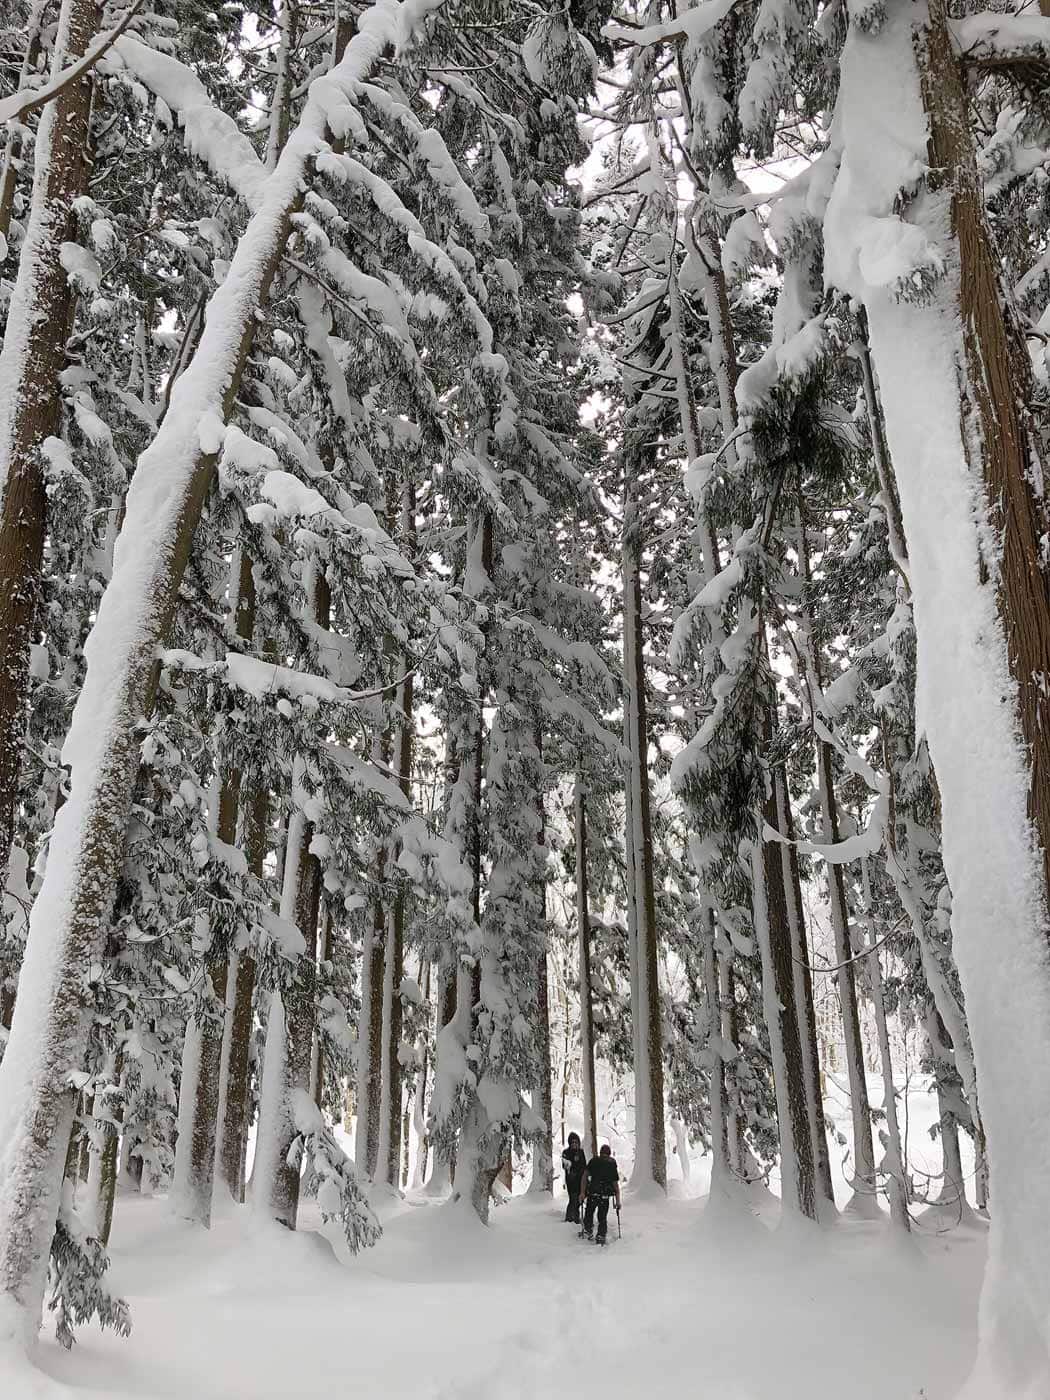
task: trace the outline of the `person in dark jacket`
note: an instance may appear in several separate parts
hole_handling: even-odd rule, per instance
[[[586,1169],[586,1157],[581,1146],[579,1135],[572,1131],[568,1138],[568,1144],[562,1154],[562,1162],[568,1201],[564,1218],[566,1222],[580,1223],[580,1202],[583,1180]]]
[[[592,1237],[594,1218],[597,1212],[597,1240],[600,1244],[606,1239],[609,1204],[615,1198],[617,1213],[621,1206],[621,1199],[618,1168],[609,1146],[605,1144],[598,1155],[587,1164],[583,1193],[586,1202],[583,1227],[583,1232],[588,1238]]]

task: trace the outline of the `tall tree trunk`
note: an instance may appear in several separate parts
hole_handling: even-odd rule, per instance
[[[355,1162],[358,1172],[370,1180],[375,1177],[378,1160],[380,1119],[382,1100],[383,1057],[382,1047],[385,947],[385,918],[383,905],[377,896],[371,911],[371,922],[366,928],[362,951],[359,1024],[358,1028],[355,1147]],[[378,858],[379,881],[383,878],[384,860],[381,851]]]
[[[306,944],[285,987],[273,989],[269,1000],[255,1166],[251,1182],[254,1207],[291,1230],[296,1228],[300,1189],[300,1161],[289,1153],[298,1134],[296,1102],[299,1095],[309,1096],[311,1048],[314,1022],[316,974],[315,954],[322,875],[319,858],[310,852],[314,827],[294,806],[289,818],[281,912],[282,918],[296,923]]]
[[[217,1139],[224,1116],[223,1067],[229,965],[226,953],[205,953],[204,968],[212,993],[208,1006],[187,1025],[180,1098],[179,1132],[172,1197],[173,1208],[180,1217],[210,1227]],[[242,639],[250,641],[254,628],[255,594],[250,555],[238,550],[231,567],[231,611],[236,632]],[[236,845],[241,776],[239,769],[227,768],[220,780],[214,827],[217,840],[227,846]]]
[[[25,725],[29,657],[38,606],[47,512],[44,441],[58,431],[61,405],[60,379],[65,363],[74,297],[60,254],[63,242],[76,240],[74,203],[86,191],[90,167],[90,119],[93,83],[87,78],[67,86],[43,111],[35,138],[35,171],[29,219],[7,316],[0,360],[0,612],[0,892],[6,887],[15,822]],[[55,36],[52,74],[83,53],[97,29],[98,11],[94,0],[63,0]],[[10,157],[15,136],[12,129],[7,149]],[[0,967],[0,981],[9,970]]]
[[[296,1229],[301,1176],[299,1159],[288,1160],[299,1130],[296,1100],[311,1094],[311,1056],[315,1025],[318,950],[323,873],[319,857],[311,850],[316,829],[298,807],[297,774],[293,765],[281,915],[298,926],[305,947],[285,988],[275,988],[270,998],[260,1104],[256,1169],[253,1175],[253,1195],[259,1207],[289,1229]],[[313,623],[324,632],[331,623],[331,589],[320,566],[313,565],[308,600]]]
[[[892,1056],[889,1036],[884,982],[872,915],[872,898],[867,856],[861,858],[861,873],[865,915],[868,931],[868,964],[876,1021],[883,1081],[883,1107],[886,1119],[888,1142],[881,1169],[888,1179],[887,1191],[893,1223],[906,1230],[910,1230],[908,1179],[897,1112]]]
[[[780,850],[777,842],[762,841],[760,836],[752,851],[752,890],[754,923],[761,958],[763,1009],[769,1037],[781,1148],[782,1208],[816,1220],[818,1211],[812,1125],[806,1088],[802,1046],[794,987],[794,964],[791,930]],[[777,830],[778,815],[775,783],[771,781],[763,815],[767,824]],[[766,747],[772,738],[771,724],[772,703],[765,700]]]
[[[629,754],[630,816],[629,848],[633,862],[636,915],[636,962],[637,999],[631,1007],[638,1024],[635,1045],[635,1163],[631,1185],[666,1187],[666,1163],[663,1082],[662,1022],[658,969],[658,953],[648,766],[648,731],[646,711],[642,610],[640,522],[632,482],[628,480],[622,552],[624,603],[624,661],[626,722]]]
[[[781,866],[785,890],[786,908],[792,948],[793,982],[816,1179],[819,1196],[834,1211],[834,1193],[828,1148],[812,982],[810,945],[807,935],[797,851],[793,843],[780,846]],[[784,769],[779,766],[773,773],[774,794],[778,816],[777,827],[791,843],[795,834]]]
[[[1050,1279],[1032,1237],[1031,1220],[1050,1217],[1050,1178],[1025,1164],[1050,1158],[1050,1086],[1045,1063],[1045,1028],[1050,1022],[1050,966],[1046,893],[1050,837],[1050,690],[1050,618],[1042,542],[1049,530],[1025,411],[1031,371],[1019,326],[1004,310],[998,261],[985,220],[965,83],[943,0],[919,8],[893,0],[876,34],[851,30],[842,58],[837,116],[843,153],[838,197],[829,211],[824,241],[849,293],[864,302],[902,510],[918,636],[918,683],[930,752],[941,790],[944,863],[952,893],[952,934],[981,1084],[981,1105],[996,1204],[990,1237],[976,1394],[1044,1392],[1050,1387]],[[939,267],[923,297],[898,298],[894,288],[863,283],[857,258],[861,224],[900,217],[914,227],[916,244],[938,250]],[[893,115],[872,108],[871,92],[893,91]]]
[[[704,929],[702,955],[704,994],[710,1026],[709,1034],[710,1078],[709,1098],[711,1121],[710,1127],[712,1150],[712,1192],[719,1190],[728,1182],[731,1170],[729,1109],[724,1051],[722,1046],[721,1003],[716,945],[717,929],[714,909],[705,909],[703,915]],[[679,1153],[687,1152],[688,1144],[683,1132],[679,1137]],[[683,1159],[683,1175],[688,1164],[687,1154]]]
[[[540,880],[534,894],[537,924],[542,931],[542,950],[537,961],[536,1051],[539,1073],[534,1096],[533,1108],[542,1120],[542,1128],[533,1141],[533,1165],[529,1191],[551,1193],[553,1189],[553,1107],[548,975],[546,884],[546,866],[544,861],[540,867]],[[544,792],[541,785],[536,792],[539,826],[538,842],[542,847],[545,843]],[[543,738],[541,724],[537,721],[534,726],[534,737],[541,775],[543,771]]]
[[[581,1076],[583,1099],[584,1149],[589,1159],[598,1151],[594,1050],[594,1029],[590,953],[590,934],[586,802],[586,795],[581,775],[576,774],[574,799],[576,858],[576,879],[580,1013]]]
[[[436,1016],[436,1048],[442,1034],[452,1025],[456,1017],[457,980],[455,962],[451,960],[448,964],[441,967],[440,980],[440,993]],[[426,1182],[427,1195],[442,1197],[452,1188],[453,1161],[446,1151],[434,1147],[432,1172]],[[440,1063],[439,1051],[435,1048],[435,1076]]]
[[[838,998],[842,1020],[853,1132],[854,1164],[854,1190],[849,1209],[873,1218],[879,1216],[870,1107],[865,1070],[850,921],[842,864],[827,862],[829,908],[834,941]],[[836,793],[832,746],[818,733],[815,740],[818,788],[822,821],[822,843],[835,845],[841,837]],[[807,597],[803,603],[803,622],[805,665],[809,672],[815,726],[817,721],[818,697],[823,696],[824,676],[819,639],[814,635]],[[810,586],[811,576],[805,515],[801,507],[801,490],[798,523],[798,549],[801,575],[805,586]],[[886,467],[887,485],[892,485]]]
[[[324,1087],[325,1081],[322,1043],[320,1033],[315,1030],[312,1043],[310,1079],[310,1095],[319,1110],[324,1108]],[[323,910],[318,930],[317,951],[317,960],[319,968],[330,963],[333,951],[333,924],[331,906],[327,904]]]
[[[117,1182],[121,1125],[123,1118],[123,1106],[119,1103],[105,1120],[105,1140],[95,1157],[97,1165],[92,1184],[93,1216],[92,1223],[94,1233],[103,1245],[108,1245],[112,1226]],[[124,1068],[124,1054],[118,1049],[113,1060],[112,1079],[121,1091]]]
[[[427,1098],[429,1062],[428,1042],[424,1040],[421,1061],[418,1067],[412,1101],[411,1117],[416,1136],[416,1152],[412,1170],[411,1185],[417,1191],[423,1187],[426,1177],[429,1144],[425,1111]],[[428,958],[425,962],[422,987],[424,1003],[429,1003],[433,974],[432,966]],[[406,1148],[408,1141],[408,1135],[406,1131],[405,1136]]]
[[[232,991],[232,1004],[228,1008],[227,1027],[228,1046],[224,1046],[226,1061],[226,1090],[219,1156],[219,1167],[222,1178],[235,1202],[243,1202],[245,1198],[245,1171],[249,1121],[249,1065],[254,1021],[255,961],[248,951],[236,953],[231,963],[228,991]],[[262,774],[256,774],[251,795],[241,801],[242,844],[248,869],[256,877],[262,877],[268,841],[270,794],[263,784]]]
[[[383,1099],[385,1108],[378,1150],[380,1178],[397,1189],[400,1174],[402,1071],[399,1056],[402,1034],[402,1005],[400,989],[403,976],[406,894],[403,884],[396,892],[389,920],[384,973],[383,1026]],[[398,689],[397,741],[395,750],[397,780],[404,797],[411,798],[414,733],[414,683],[412,674],[407,674]],[[414,553],[416,534],[415,487],[407,476],[401,487],[399,530],[403,550],[410,556]],[[403,660],[407,672],[409,661],[407,653]]]
[[[475,1094],[460,1133],[455,1168],[455,1198],[468,1198],[482,1223],[487,1223],[492,1186],[503,1164],[481,1143],[488,1125],[488,1115]],[[472,878],[472,898],[474,922],[480,930],[482,918],[482,805],[485,746],[484,702],[485,688],[483,682],[479,687],[477,714],[473,718],[473,731],[464,747],[461,773],[469,776],[469,801],[467,851]],[[456,977],[456,1009],[454,1021],[458,1029],[458,1039],[464,1050],[470,1042],[480,995],[480,964],[468,969],[460,965]],[[478,521],[475,536],[478,561],[485,588],[489,587],[494,565],[494,529],[491,513],[485,510]],[[487,454],[487,428],[477,434],[476,449],[483,459]]]

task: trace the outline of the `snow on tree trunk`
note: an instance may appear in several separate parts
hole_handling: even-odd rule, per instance
[[[529,1192],[551,1193],[553,1189],[553,1139],[552,1126],[553,1108],[550,1049],[551,1045],[548,999],[548,977],[547,954],[544,950],[539,959],[537,969],[536,1046],[539,1076],[534,1095],[533,1108],[542,1121],[542,1126],[533,1141],[533,1164]]]
[[[209,1228],[210,1224],[218,1136],[224,1120],[229,1077],[227,997],[230,967],[226,954],[214,954],[209,947],[204,954],[204,970],[213,992],[207,1005],[195,1015],[193,1028],[187,1027],[187,1045],[193,1044],[193,1076],[183,1073],[180,1089],[180,1127],[171,1200],[174,1212],[182,1218]],[[254,591],[250,558],[246,552],[236,552],[231,568],[232,618],[237,635],[250,642],[254,626]],[[241,771],[229,767],[220,780],[213,828],[218,841],[232,848],[236,843]]]
[[[287,1041],[280,1048],[272,1043],[269,1022],[267,1026],[266,1053],[276,1053],[281,1074],[271,1072],[264,1062],[263,1091],[260,1096],[259,1139],[266,1142],[265,1172],[253,1173],[253,1193],[259,1209],[268,1209],[276,1220],[290,1229],[296,1229],[300,1187],[300,1162],[292,1148],[301,1131],[297,1104],[311,1091],[311,1058],[314,1038],[318,941],[323,874],[319,858],[312,850],[314,828],[299,806],[298,777],[294,766],[280,914],[283,919],[295,923],[302,938],[302,950],[281,985],[274,990],[269,1007],[272,1016],[275,1002],[281,1002],[279,1021]],[[331,623],[331,590],[322,570],[314,564],[310,570],[307,587],[311,622],[323,632]]]
[[[885,989],[880,957],[871,914],[872,904],[871,888],[867,857],[861,857],[861,875],[865,914],[869,934],[867,959],[880,1053],[880,1064],[883,1080],[883,1108],[886,1120],[888,1141],[881,1168],[882,1173],[888,1178],[887,1190],[893,1223],[906,1230],[910,1230],[910,1217],[908,1209],[908,1184],[898,1117],[893,1065],[887,1018]]]
[[[870,1108],[865,1070],[848,906],[842,864],[835,862],[827,863],[828,894],[834,943],[838,997],[843,1028],[853,1132],[854,1190],[848,1209],[871,1218],[879,1218]],[[821,842],[834,845],[841,837],[835,788],[832,746],[818,736],[816,742],[817,781],[822,825]],[[808,604],[804,604],[802,633],[804,666],[811,679],[811,695],[823,694],[824,672],[818,640],[814,639]],[[800,508],[797,546],[803,582],[809,585],[811,575],[805,517]],[[790,856],[798,860],[793,849]]]
[[[296,1228],[300,1186],[300,1160],[291,1150],[300,1132],[297,1104],[309,1095],[316,975],[316,941],[322,877],[319,858],[310,851],[314,828],[300,810],[294,810],[289,821],[280,917],[298,926],[304,945],[282,984],[271,993],[265,1048],[255,1165],[252,1181],[253,1206],[290,1229]]]
[[[252,1036],[256,971],[255,960],[248,951],[241,951],[232,957],[228,982],[228,1005],[223,1052],[225,1065],[225,1094],[218,1152],[220,1174],[234,1200],[243,1203],[245,1196],[245,1170],[249,1107],[249,1066]],[[262,877],[267,846],[269,792],[258,776],[250,796],[241,806],[242,826],[242,845],[249,873]]]
[[[981,1348],[970,1394],[1044,1394],[1050,1385],[1050,1283],[1045,1266],[1050,1177],[1029,1164],[1050,1159],[1050,1098],[1046,1028],[1050,1023],[1050,961],[1047,948],[1046,877],[1050,813],[1047,789],[1048,621],[1031,460],[1017,401],[1028,377],[1009,340],[974,162],[966,96],[939,0],[926,16],[895,0],[876,34],[850,33],[843,56],[838,118],[843,161],[825,221],[829,280],[865,303],[891,454],[897,470],[918,636],[917,712],[941,786],[944,865],[952,891],[953,940],[981,1082],[982,1110],[996,1204],[981,1313]]]
[[[339,64],[309,92],[304,115],[260,192],[257,207],[230,260],[226,276],[212,295],[197,350],[175,385],[163,424],[137,464],[115,553],[112,582],[104,594],[85,651],[88,666],[63,755],[71,768],[70,795],[56,818],[47,870],[31,916],[16,1011],[0,1074],[0,1343],[21,1334],[28,1345],[39,1324],[47,1258],[59,1206],[62,1168],[73,1108],[68,1069],[81,1064],[90,1016],[84,989],[111,915],[139,754],[136,725],[150,709],[157,679],[156,648],[168,633],[182,578],[262,304],[281,256],[310,161],[323,148],[330,106],[341,107],[389,48],[404,45],[439,0],[377,0],[362,16]],[[9,379],[0,401],[13,403]]]
[[[853,1194],[848,1209],[876,1219],[879,1213],[876,1191],[874,1152],[854,965],[854,957],[842,865],[838,863],[828,863],[830,911],[834,942],[839,1005],[842,1018],[853,1133]],[[831,746],[825,742],[817,741],[818,780],[823,828],[822,842],[833,845],[840,840],[838,814],[833,782]]]
[[[581,1067],[583,1102],[583,1129],[584,1149],[589,1159],[598,1151],[594,1050],[594,1026],[590,958],[590,932],[586,810],[586,795],[581,776],[576,774],[574,801],[576,857],[576,886],[579,975]]]
[[[454,962],[441,969],[441,990],[436,1019],[435,1054],[434,1074],[436,1087],[441,1072],[440,1051],[442,1035],[454,1027],[456,1012],[457,981]],[[449,1193],[452,1182],[452,1161],[447,1151],[435,1144],[430,1175],[426,1182],[426,1194],[440,1199]]]
[[[28,224],[7,315],[0,359],[0,890],[6,886],[21,766],[30,647],[37,615],[47,513],[44,441],[57,431],[61,401],[60,376],[66,362],[66,341],[70,332],[73,295],[62,258],[63,244],[76,242],[74,203],[86,190],[90,166],[91,81],[72,83],[44,108],[35,139],[34,181]],[[58,17],[52,73],[83,54],[95,32],[98,12],[93,0],[64,0]]]

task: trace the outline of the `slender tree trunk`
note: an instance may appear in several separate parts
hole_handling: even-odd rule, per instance
[[[733,1172],[739,1179],[744,1179],[747,1156],[744,1134],[745,1124],[734,1062],[726,1066],[723,1059],[728,1107],[728,1148],[729,1162]],[[734,1057],[739,1054],[738,1026],[732,957],[717,952],[719,1003],[721,1014],[721,1032],[724,1045],[733,1047]]]
[[[123,1106],[118,1102],[105,1125],[105,1140],[98,1154],[97,1187],[93,1195],[94,1205],[93,1231],[104,1246],[108,1245],[112,1228],[118,1171],[121,1126],[123,1119]],[[115,1055],[112,1074],[114,1082],[120,1085],[124,1074],[124,1063],[123,1054],[119,1049]]]
[[[26,716],[29,652],[36,622],[47,513],[44,441],[57,432],[61,408],[60,375],[65,367],[67,338],[71,328],[73,293],[60,258],[62,243],[75,240],[74,202],[86,191],[90,167],[90,119],[93,83],[87,78],[66,87],[43,111],[35,138],[35,173],[29,219],[8,312],[0,361],[0,529],[0,891],[6,887],[14,829]],[[97,29],[98,13],[94,0],[63,0],[54,43],[53,74],[84,52]],[[9,158],[16,138],[12,129],[8,146]]]
[[[712,1048],[708,1052],[711,1060],[709,1097],[711,1118],[712,1170],[712,1193],[729,1181],[731,1167],[729,1109],[724,1052],[722,1044],[721,1003],[716,946],[716,920],[714,909],[706,909],[703,914],[704,932],[702,953],[704,993],[710,1023],[709,1042]],[[682,1161],[686,1166],[689,1160],[686,1156]],[[678,1150],[683,1151],[681,1138]]]
[[[809,941],[807,936],[797,851],[793,844],[780,845],[781,867],[785,891],[785,901],[792,948],[793,982],[802,1056],[803,1070],[818,1193],[833,1211],[834,1195],[827,1138],[813,992]],[[795,831],[783,768],[779,767],[773,773],[774,794],[778,815],[778,827],[790,842],[794,840]]]
[[[829,907],[834,940],[837,990],[843,1026],[846,1062],[850,1093],[854,1154],[854,1192],[849,1209],[876,1218],[878,1210],[870,1107],[865,1070],[849,913],[842,864],[828,862],[827,867]],[[817,777],[822,820],[822,842],[831,845],[841,840],[832,748],[818,733],[816,740]],[[824,674],[819,643],[814,635],[807,598],[803,604],[803,629],[805,637],[805,665],[811,672],[811,700],[814,711],[823,692]],[[811,577],[805,517],[800,505],[798,523],[798,546],[801,574],[805,586],[810,585]]]
[[[249,1068],[254,1019],[255,961],[249,952],[240,952],[232,959],[228,989],[233,992],[227,1020],[228,1047],[223,1047],[227,1058],[225,1108],[222,1125],[220,1148],[220,1170],[222,1178],[235,1201],[243,1202],[245,1198],[245,1173],[249,1120]],[[255,775],[255,785],[249,796],[241,801],[242,846],[250,873],[261,878],[268,844],[270,794],[259,775]]]
[[[378,1160],[380,1117],[382,1104],[382,1037],[385,951],[385,918],[382,904],[377,897],[373,905],[371,922],[363,939],[357,1063],[357,1119],[355,1133],[355,1162],[359,1173],[371,1180],[375,1177]],[[384,862],[381,852],[378,860],[379,878],[381,882]]]
[[[440,993],[436,1016],[436,1042],[440,1041],[441,1035],[455,1022],[456,1014],[457,980],[454,961],[441,968],[440,983]],[[444,1196],[452,1187],[453,1161],[449,1155],[435,1146],[431,1174],[426,1183],[426,1194],[438,1197]],[[435,1075],[440,1063],[437,1048],[435,1054]]]
[[[378,1149],[380,1177],[394,1187],[398,1187],[401,1140],[402,1071],[399,1056],[402,1034],[403,1012],[400,989],[403,976],[406,894],[403,885],[396,892],[389,920],[384,975],[383,1024],[383,1097],[385,1108]],[[414,733],[414,684],[412,675],[408,673],[398,689],[398,710],[396,754],[397,783],[405,797],[411,798]],[[410,556],[414,552],[416,535],[415,490],[413,483],[406,477],[401,488],[399,531],[403,548]],[[403,660],[407,671],[408,656]]]
[[[324,1110],[324,1064],[321,1038],[319,1032],[315,1030],[312,1043],[310,1076],[311,1082],[311,1097],[318,1108]],[[318,933],[317,960],[319,968],[331,962],[333,950],[333,926],[331,906],[326,905],[323,910]]]
[[[181,1095],[191,1095],[186,1113],[180,1101],[180,1137],[176,1154],[175,1179],[172,1193],[173,1207],[179,1216],[210,1228],[217,1139],[224,1117],[223,1065],[229,964],[226,954],[207,953],[203,963],[212,991],[210,1005],[187,1026]],[[250,641],[254,627],[255,595],[250,556],[239,550],[231,568],[232,615],[236,632],[242,639]],[[239,769],[227,768],[220,781],[214,829],[218,841],[229,846],[236,845],[241,776]]]
[[[818,1215],[812,1127],[806,1088],[802,1046],[795,997],[791,930],[779,843],[757,841],[752,851],[752,889],[754,922],[761,959],[764,1018],[769,1032],[781,1149],[782,1200],[784,1209],[815,1219]],[[766,823],[777,829],[778,817],[775,784],[771,783],[763,815]],[[765,706],[766,745],[771,741],[772,704],[767,700]]]
[[[269,1001],[255,1168],[251,1182],[254,1206],[291,1230],[296,1228],[300,1189],[300,1161],[290,1153],[298,1133],[296,1098],[309,1096],[311,1048],[314,1023],[316,972],[315,953],[322,875],[319,858],[310,851],[314,827],[295,807],[289,816],[281,916],[297,924],[306,946],[284,990],[275,987]]]
[[[861,873],[869,947],[867,960],[874,1004],[884,1090],[883,1107],[886,1119],[888,1142],[881,1169],[888,1178],[887,1190],[893,1223],[906,1230],[910,1230],[910,1217],[908,1209],[909,1189],[897,1111],[893,1066],[886,1010],[884,981],[872,916],[872,899],[867,857],[861,857]]]
[[[401,1041],[402,1007],[400,990],[403,973],[405,906],[405,892],[399,891],[394,901],[388,921],[384,966],[383,1042],[382,1051],[384,1069],[383,1096],[385,1112],[381,1114],[381,1127],[377,1150],[379,1178],[396,1188],[398,1181],[401,1143],[400,1133],[402,1108],[402,1075],[399,1054]]]
[[[574,799],[576,856],[576,883],[579,969],[581,1070],[583,1098],[584,1149],[589,1159],[598,1151],[594,1051],[594,1029],[590,955],[590,934],[586,802],[586,796],[581,776],[577,772]]]
[[[854,1196],[849,1208],[870,1215],[878,1214],[870,1108],[865,1071],[849,916],[841,864],[831,863],[828,868],[831,920],[834,938],[840,1011],[843,1022],[847,1071],[850,1090],[855,1165]],[[824,829],[823,840],[831,845],[840,839],[837,805],[833,782],[831,746],[818,741],[818,773]]]
[[[427,1097],[429,1061],[428,1042],[424,1040],[421,1061],[418,1067],[412,1101],[412,1122],[416,1135],[416,1149],[411,1178],[411,1185],[414,1190],[422,1189],[426,1178],[427,1162],[429,1145],[425,1112]],[[424,1002],[429,1003],[432,981],[432,967],[428,958],[425,963],[422,987]],[[405,1138],[407,1151],[408,1136],[406,1131]]]
[[[310,1095],[312,1050],[315,1027],[317,975],[323,873],[319,857],[311,850],[316,829],[298,807],[297,775],[293,765],[291,809],[288,825],[281,916],[297,924],[305,946],[287,986],[273,990],[269,1008],[258,1132],[257,1169],[253,1176],[253,1191],[260,1207],[289,1229],[296,1229],[301,1176],[299,1158],[289,1159],[299,1131],[297,1098]],[[311,620],[324,632],[331,623],[331,589],[320,566],[314,565],[309,589]]]
[[[543,1125],[533,1142],[533,1165],[529,1191],[551,1193],[553,1189],[553,1107],[547,940],[546,865],[544,860],[541,864],[539,884],[534,893],[537,925],[542,932],[542,949],[537,962],[536,1049],[539,1073],[534,1095],[533,1108],[542,1120]],[[541,784],[536,793],[536,801],[539,824],[538,843],[542,848],[545,844],[544,790]],[[534,738],[541,775],[543,771],[543,736],[538,719],[534,726]]]
[[[666,1187],[662,1031],[650,803],[642,616],[641,545],[637,507],[633,499],[633,483],[629,482],[622,549],[624,597],[624,666],[628,739],[631,829],[629,843],[635,871],[637,1001],[632,1004],[632,1015],[639,1021],[635,1047],[635,1121],[636,1153],[631,1185]]]
[[[493,1158],[492,1146],[482,1147],[482,1140],[488,1126],[488,1114],[475,1094],[460,1134],[455,1170],[455,1194],[457,1198],[467,1197],[482,1223],[487,1223],[492,1186],[503,1163]],[[472,876],[473,918],[480,929],[482,917],[482,799],[485,750],[484,689],[482,684],[473,731],[462,757],[463,773],[469,773],[470,795],[467,840],[469,862]],[[462,966],[457,969],[455,1022],[461,1047],[469,1045],[474,1024],[475,1010],[480,1000],[480,965],[468,970]],[[475,536],[481,573],[486,581],[491,580],[494,566],[494,532],[491,514],[485,510],[478,522]],[[486,428],[477,435],[477,449],[480,457],[487,453],[487,432]]]

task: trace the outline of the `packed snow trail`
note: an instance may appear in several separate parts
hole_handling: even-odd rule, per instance
[[[127,1342],[85,1328],[72,1356],[46,1340],[40,1358],[66,1400],[103,1395],[108,1400],[317,1400],[347,1393],[369,1400],[525,1400],[567,1393],[577,1400],[640,1400],[676,1395],[726,1400],[950,1400],[973,1358],[984,1229],[917,1235],[910,1245],[892,1236],[887,1222],[843,1222],[829,1231],[798,1224],[783,1234],[751,1217],[715,1220],[704,1201],[623,1202],[623,1237],[600,1251],[563,1220],[564,1195],[518,1196],[495,1211],[486,1230],[468,1212],[442,1205],[388,1203],[381,1244],[343,1265],[326,1241],[309,1231],[293,1235],[230,1207],[207,1232],[173,1221],[163,1202],[128,1196],[119,1202],[113,1246],[113,1280],[131,1302],[135,1331]],[[4,1400],[27,1400],[35,1394],[27,1372],[0,1380]]]

